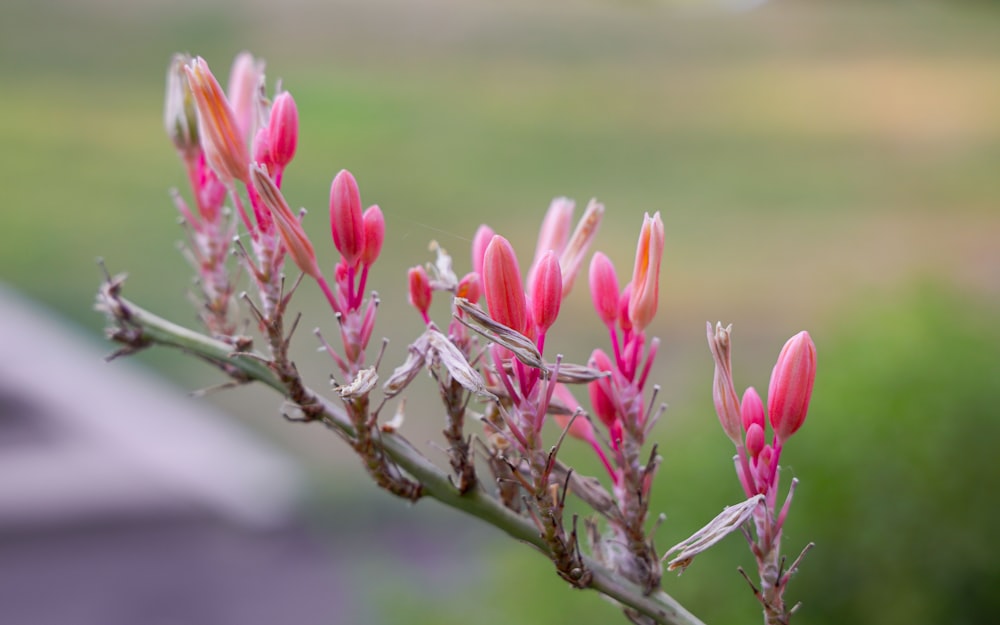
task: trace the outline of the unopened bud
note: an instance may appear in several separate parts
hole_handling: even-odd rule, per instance
[[[429,322],[428,311],[431,303],[432,293],[428,277],[425,269],[421,266],[417,266],[409,269],[408,274],[408,295],[409,303],[420,312],[425,322]]]
[[[222,181],[228,184],[234,179],[249,184],[249,153],[246,140],[237,123],[235,115],[221,88],[205,61],[199,57],[192,61],[185,69],[196,107],[201,144],[207,161]]]
[[[664,244],[664,230],[659,211],[651,217],[646,213],[636,250],[636,257],[632,281],[632,291],[629,303],[629,315],[633,324],[642,332],[649,324],[657,312],[660,268]]]
[[[763,402],[754,387],[748,387],[744,393],[740,405],[741,420],[744,431],[748,432],[751,425],[756,424],[763,428],[765,424],[765,418]]]
[[[355,267],[364,249],[365,236],[360,194],[357,183],[353,175],[348,170],[341,170],[335,177],[331,185],[330,200],[330,214],[332,238],[335,246],[349,267]]]
[[[714,328],[709,321],[706,325],[708,341],[715,365],[713,381],[713,401],[721,425],[726,435],[738,448],[741,444],[742,429],[741,405],[734,386],[731,369],[730,342],[731,326],[723,327],[719,322]]]
[[[550,250],[542,256],[536,267],[535,278],[531,286],[531,310],[533,319],[540,333],[545,333],[553,324],[558,316],[562,299],[562,280],[559,262],[555,252]]]
[[[589,273],[590,290],[594,307],[603,323],[612,328],[618,318],[619,294],[618,282],[614,266],[609,258],[601,252],[596,252],[592,258]]]
[[[473,271],[482,276],[483,274],[483,263],[486,250],[495,233],[489,226],[484,224],[479,226],[473,238],[472,245],[472,261]]]
[[[484,291],[490,315],[495,321],[524,335],[529,335],[527,306],[516,255],[510,243],[500,235],[494,235],[485,252],[483,263],[483,273]]]
[[[257,124],[263,122],[259,118],[264,76],[264,62],[253,57],[251,53],[244,51],[237,55],[230,70],[229,79],[226,92],[232,107],[237,126],[244,142],[249,140],[256,129]]]
[[[752,423],[746,433],[746,451],[750,458],[756,459],[764,448],[765,444],[765,433],[762,425],[756,423]]]
[[[303,273],[312,277],[318,281],[322,279],[315,255],[314,249],[305,233],[299,220],[289,207],[279,189],[263,167],[255,164],[252,169],[252,184],[261,201],[269,211],[279,232],[282,242],[295,263]]]
[[[192,94],[184,67],[191,61],[189,56],[182,54],[174,54],[167,72],[164,114],[165,127],[167,134],[183,157],[193,159],[201,148],[199,143],[197,114]]]
[[[382,212],[378,205],[372,205],[363,213],[364,239],[364,249],[361,258],[362,265],[372,266],[379,256],[382,248],[385,232],[385,224]]]
[[[806,418],[816,372],[816,348],[807,331],[802,331],[788,340],[782,348],[771,376],[768,393],[768,414],[779,445],[786,440],[799,429]]]
[[[554,252],[557,256],[561,254],[567,243],[572,225],[572,218],[575,205],[573,201],[564,197],[559,197],[552,201],[539,229],[539,234],[534,257],[528,278],[528,285],[532,284],[536,268],[544,254],[550,251]]]
[[[280,168],[286,167],[296,153],[298,134],[298,114],[296,104],[290,93],[283,91],[275,97],[271,110],[269,121],[267,125],[269,149],[272,162]]]
[[[560,262],[563,279],[563,298],[569,293],[589,248],[596,235],[604,213],[604,206],[592,198],[560,257]]]
[[[479,275],[474,272],[470,272],[463,277],[458,283],[456,290],[455,296],[464,299],[473,304],[477,304],[481,296],[481,283]]]

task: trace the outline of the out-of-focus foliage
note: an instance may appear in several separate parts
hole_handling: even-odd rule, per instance
[[[815,528],[819,547],[810,557],[798,589],[808,604],[812,623],[868,622],[886,624],[940,623],[971,624],[990,622],[1000,608],[998,595],[1000,543],[1000,503],[995,492],[1000,476],[995,454],[1000,436],[1000,331],[997,307],[944,288],[926,286],[900,299],[876,298],[876,304],[862,306],[830,339],[815,392],[817,401],[799,454],[804,485],[797,512],[803,533]]]

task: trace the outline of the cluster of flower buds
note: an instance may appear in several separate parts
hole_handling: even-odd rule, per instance
[[[251,240],[254,260],[244,250],[242,258],[258,289],[264,318],[272,318],[281,302],[281,274],[286,248],[281,245],[271,206],[262,200],[255,168],[263,170],[276,189],[280,188],[283,172],[294,156],[298,138],[298,114],[294,100],[286,91],[279,92],[271,104],[264,94],[264,64],[247,53],[240,53],[233,64],[227,94],[222,88],[204,59],[176,55],[167,74],[166,125],[168,133],[188,167],[199,219],[178,200],[182,215],[196,234],[193,251],[204,284],[210,275],[227,276],[224,264],[235,230],[232,220],[222,221],[226,199],[231,201]],[[206,255],[198,238],[210,240],[215,256]],[[253,219],[247,210],[238,183],[252,207]]]
[[[731,328],[717,324],[714,328],[708,323],[707,332],[715,366],[713,397],[716,410],[725,433],[733,442],[738,452],[736,470],[747,497],[762,493],[772,499],[776,495],[778,474],[777,467],[783,445],[801,426],[806,418],[816,371],[816,348],[808,333],[803,331],[790,338],[782,348],[770,379],[767,410],[773,433],[771,443],[766,443],[764,402],[753,387],[748,387],[742,397],[738,399],[731,371],[730,340]]]
[[[778,510],[779,462],[784,444],[802,425],[806,417],[812,393],[816,370],[816,347],[807,331],[799,332],[785,343],[773,368],[768,389],[767,412],[772,430],[771,442],[767,443],[764,401],[752,386],[739,399],[733,381],[731,362],[731,327],[713,326],[709,323],[707,327],[708,340],[715,364],[713,399],[722,428],[736,448],[735,465],[738,478],[747,497],[755,503],[752,511],[757,541],[751,542],[751,549],[757,561],[762,590],[758,595],[770,621],[787,617],[782,595],[791,575],[797,567],[798,559],[785,571],[779,564],[781,535],[797,482],[793,479],[783,503]]]

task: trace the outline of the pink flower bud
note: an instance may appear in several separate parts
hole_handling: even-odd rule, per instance
[[[494,235],[485,252],[483,262],[483,274],[484,292],[491,317],[496,321],[525,335],[529,335],[527,307],[518,264],[513,248],[507,240],[499,235]]]
[[[552,201],[541,225],[535,253],[536,264],[547,251],[554,251],[557,255],[562,253],[568,241],[572,224],[572,220],[575,204],[572,200],[560,196]]]
[[[609,258],[601,252],[596,252],[592,258],[589,273],[590,290],[594,307],[603,323],[610,327],[614,326],[618,316],[619,294],[618,282],[614,266]]]
[[[765,446],[765,433],[762,425],[752,422],[746,434],[746,450],[750,458],[757,458]]]
[[[252,146],[252,154],[254,162],[266,168],[269,172],[273,171],[273,162],[271,154],[271,150],[269,134],[267,127],[262,127],[257,132],[254,138]]]
[[[614,401],[608,394],[606,390],[611,377],[593,381],[588,384],[588,389],[594,413],[604,425],[610,429],[618,419]],[[612,363],[606,353],[599,349],[594,349],[587,365],[602,372],[612,373]]]
[[[298,134],[298,114],[296,104],[290,93],[283,91],[274,98],[267,128],[271,159],[280,168],[286,167],[293,157],[296,151]]]
[[[409,303],[420,312],[425,322],[429,322],[428,312],[432,298],[432,293],[428,276],[425,270],[422,266],[417,266],[410,269],[408,273],[408,291]]]
[[[540,227],[534,259],[528,273],[528,278],[527,282],[530,290],[538,264],[546,252],[553,251],[558,257],[565,247],[569,237],[575,204],[567,198],[562,197],[553,199]]]
[[[561,254],[560,261],[563,279],[563,298],[570,292],[588,250],[596,235],[604,213],[604,206],[593,199],[589,203],[583,215]]]
[[[364,249],[365,241],[365,235],[360,194],[355,178],[348,170],[341,170],[334,179],[331,186],[330,199],[330,213],[332,237],[335,246],[341,254],[348,266],[355,267]]]
[[[763,402],[754,387],[748,387],[745,392],[740,403],[740,410],[741,420],[744,431],[749,431],[750,425],[757,424],[762,428],[765,426],[765,418]]]
[[[292,212],[280,191],[265,169],[254,164],[251,175],[252,184],[261,201],[270,212],[278,229],[282,242],[295,263],[303,273],[312,277],[318,281],[323,281],[316,259],[314,249],[304,231],[299,220]]]
[[[463,277],[459,282],[456,289],[456,296],[463,298],[474,304],[478,302],[481,296],[482,291],[480,278],[478,273],[470,272]]]
[[[768,414],[779,445],[797,431],[805,420],[811,396],[816,370],[816,348],[807,331],[802,331],[787,341],[781,350],[771,376],[768,394]]]
[[[644,217],[644,221],[637,246],[635,265],[633,273],[631,297],[629,303],[629,315],[634,325],[641,331],[647,327],[655,315],[658,305],[658,294],[660,267],[664,244],[664,230],[659,211],[651,219],[647,213]]]
[[[264,61],[255,58],[248,52],[244,51],[236,56],[230,71],[227,92],[232,108],[240,136],[244,142],[248,141],[255,130],[260,102],[264,76]]]
[[[540,333],[545,333],[554,323],[558,315],[562,298],[562,283],[561,272],[558,259],[554,251],[547,251],[541,258],[536,267],[535,279],[531,286],[531,309],[533,320]]]
[[[201,149],[199,138],[196,109],[184,66],[192,60],[187,55],[175,54],[168,69],[164,113],[165,128],[168,135],[181,155],[193,160]]]
[[[237,123],[235,115],[213,74],[204,60],[199,57],[194,60],[185,68],[197,111],[198,125],[202,145],[207,161],[222,181],[228,184],[234,179],[249,184],[249,153],[246,140]]]
[[[483,263],[485,252],[495,233],[489,226],[484,224],[479,226],[474,236],[472,244],[472,261],[473,271],[482,276],[483,274]]]
[[[369,266],[373,265],[380,254],[384,240],[385,230],[385,224],[383,215],[378,205],[372,205],[363,213],[364,239],[364,250],[361,257],[362,264]]]

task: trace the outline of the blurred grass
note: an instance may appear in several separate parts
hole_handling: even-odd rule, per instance
[[[467,268],[468,238],[486,220],[528,255],[542,213],[554,195],[601,199],[609,208],[598,243],[626,273],[642,211],[663,210],[667,233],[662,312],[655,331],[665,339],[657,378],[671,407],[661,433],[666,461],[658,499],[670,516],[663,544],[681,538],[735,497],[726,441],[717,431],[707,392],[710,367],[702,333],[705,319],[736,322],[736,377],[761,389],[783,339],[806,326],[820,346],[816,412],[786,457],[804,482],[789,548],[837,527],[838,507],[878,506],[878,493],[862,495],[836,483],[836,465],[858,465],[853,487],[868,486],[861,469],[888,472],[894,490],[919,438],[913,428],[830,449],[828,441],[854,440],[878,410],[884,428],[926,410],[925,425],[974,394],[944,382],[971,358],[985,359],[966,373],[981,394],[1000,345],[973,340],[989,327],[989,314],[962,314],[1000,297],[1000,185],[1000,10],[995,4],[968,2],[770,2],[753,12],[725,12],[705,3],[619,3],[572,0],[553,4],[428,2],[235,3],[10,0],[0,7],[0,170],[5,173],[0,278],[46,303],[95,336],[103,321],[88,309],[100,275],[92,259],[103,255],[112,271],[129,270],[128,296],[181,322],[195,319],[183,298],[190,274],[173,246],[181,237],[166,190],[184,180],[161,123],[163,72],[172,51],[204,55],[222,77],[234,53],[247,47],[268,60],[270,85],[279,77],[297,99],[301,117],[300,151],[285,180],[290,201],[312,209],[306,224],[327,267],[333,262],[323,211],[330,177],[343,166],[357,174],[366,203],[380,203],[388,224],[385,253],[372,278],[385,304],[380,313],[394,362],[420,324],[405,305],[404,269],[427,259],[426,242],[435,237]],[[806,563],[801,589],[831,622],[941,622],[919,591],[881,619],[865,618],[862,575],[837,550],[874,527],[868,542],[888,541],[898,521],[888,509],[875,521],[850,516]],[[549,571],[507,551],[497,555],[495,578],[468,594],[486,598],[509,619],[544,623],[570,611],[582,623],[610,617],[591,600],[566,591]],[[732,568],[745,551],[735,538],[668,587],[705,609],[709,623],[746,617],[750,598]],[[329,469],[337,443],[259,413],[275,399],[250,389],[215,400],[250,417],[316,465]],[[583,288],[576,289],[550,343],[580,361],[603,339]],[[919,586],[895,561],[931,530],[922,526],[897,537],[871,569],[897,582],[888,597]],[[923,455],[931,473],[962,465],[971,484],[979,465],[965,463],[963,440],[945,437],[938,455]],[[204,372],[163,354],[144,357],[186,387],[205,384]],[[980,601],[987,567],[979,563],[980,578],[927,576],[944,587],[965,580],[948,598]],[[933,527],[977,527],[995,511],[987,501],[961,519],[948,515],[962,506],[952,501]],[[333,324],[308,283],[298,295],[307,326]],[[300,363],[322,385],[329,367],[302,333]],[[409,411],[415,440],[430,438],[438,426],[419,419],[431,399],[415,397]],[[921,479],[894,510],[913,510],[933,488]],[[931,295],[913,296],[904,285],[927,280],[945,286]],[[341,468],[324,488],[340,493],[357,470]],[[996,423],[997,411],[985,400],[973,409],[983,423]],[[522,607],[507,596],[528,587],[539,595]],[[913,405],[899,389],[922,389],[929,405]],[[824,589],[842,577],[853,582],[839,595]],[[585,466],[593,460],[579,449],[569,452]],[[464,614],[458,608],[439,617],[449,623]],[[993,542],[980,555],[996,556]]]

